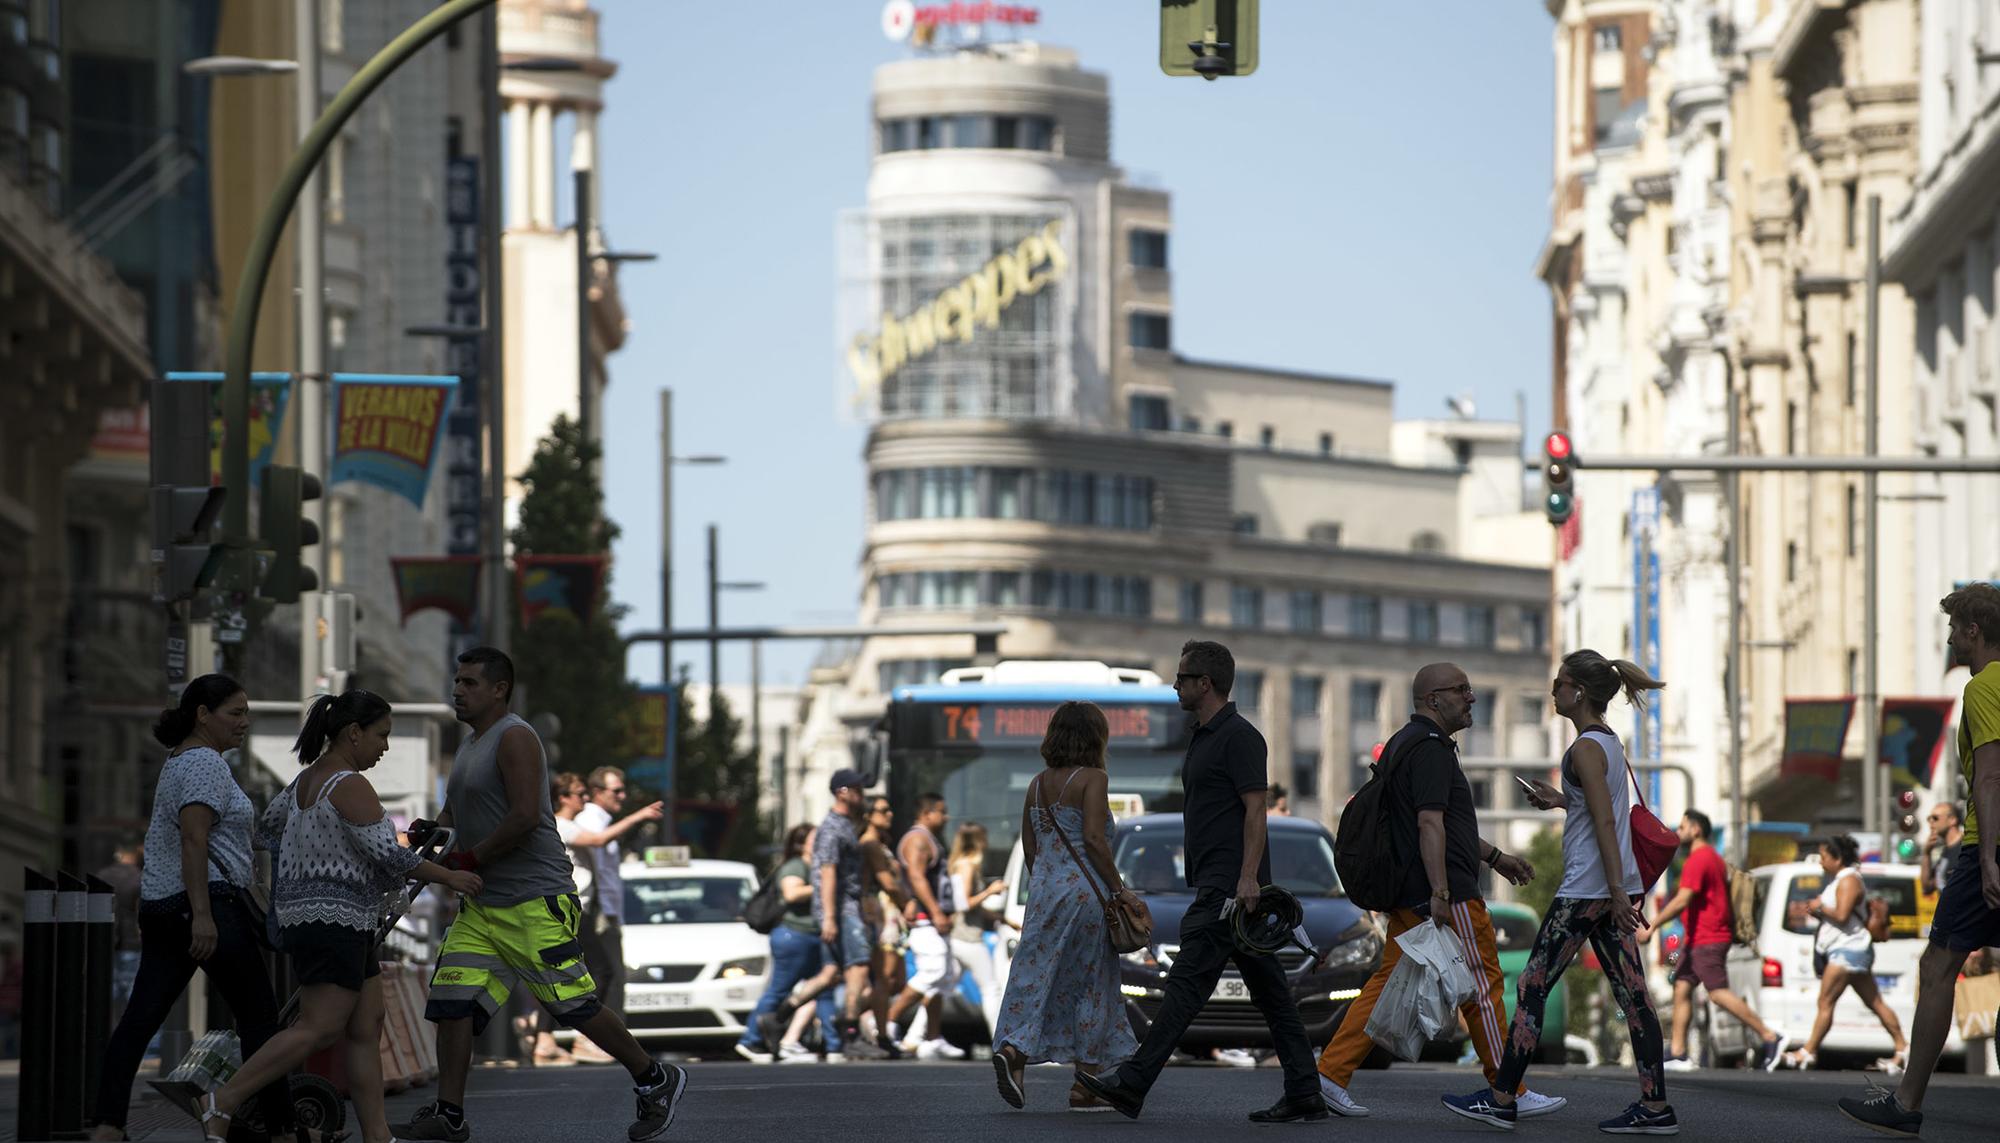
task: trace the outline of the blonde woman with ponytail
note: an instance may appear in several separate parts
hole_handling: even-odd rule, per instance
[[[1542,1019],[1548,994],[1586,942],[1593,946],[1626,1019],[1640,1079],[1640,1100],[1598,1127],[1607,1134],[1678,1134],[1678,1120],[1666,1100],[1663,1040],[1660,1023],[1650,1003],[1637,934],[1645,923],[1639,904],[1643,890],[1630,839],[1631,780],[1622,744],[1604,722],[1606,708],[1622,692],[1633,707],[1644,708],[1646,692],[1666,685],[1627,660],[1608,660],[1595,651],[1579,650],[1563,658],[1551,691],[1556,711],[1574,726],[1578,736],[1562,758],[1560,789],[1541,782],[1529,783],[1528,801],[1540,810],[1563,809],[1564,876],[1519,978],[1516,1010],[1497,1077],[1490,1090],[1443,1099],[1449,1111],[1510,1130],[1516,1121],[1515,1095],[1542,1035]]]

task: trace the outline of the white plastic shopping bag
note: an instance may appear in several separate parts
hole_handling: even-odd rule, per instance
[[[1424,1044],[1456,1026],[1456,1010],[1475,996],[1479,983],[1465,959],[1462,943],[1455,934],[1432,923],[1422,923],[1396,937],[1402,955],[1370,1017],[1366,1030],[1371,1039],[1402,1059],[1416,1061]]]
[[[1428,1037],[1419,1022],[1420,995],[1425,989],[1427,968],[1421,963],[1405,955],[1392,972],[1370,1015],[1364,1030],[1369,1038],[1397,1057],[1409,1061],[1417,1061]]]

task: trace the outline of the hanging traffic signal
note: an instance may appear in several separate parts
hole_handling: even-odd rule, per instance
[[[223,545],[212,542],[213,528],[220,516],[227,492],[211,480],[209,437],[211,411],[208,386],[183,382],[155,381],[151,387],[150,422],[150,507],[152,530],[151,556],[158,569],[157,599],[171,604],[191,601],[214,580],[222,562]]]
[[[1562,526],[1575,511],[1575,496],[1573,484],[1574,460],[1570,438],[1563,432],[1552,432],[1545,438],[1543,474],[1545,515],[1553,526]]]
[[[263,469],[260,502],[259,546],[268,552],[268,563],[259,579],[258,594],[274,602],[296,603],[301,593],[319,589],[317,573],[302,560],[302,549],[321,541],[318,526],[303,515],[303,503],[322,497],[321,480],[297,467],[272,464]]]

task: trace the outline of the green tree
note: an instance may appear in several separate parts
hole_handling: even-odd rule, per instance
[[[582,771],[620,759],[633,690],[625,675],[625,650],[616,625],[624,610],[609,603],[608,578],[597,610],[582,622],[567,613],[544,612],[532,623],[523,623],[517,594],[512,605],[514,636],[512,651],[527,718],[549,711],[561,720],[562,768]],[[560,415],[540,442],[520,479],[524,489],[517,525],[509,534],[517,554],[608,556],[620,529],[603,515],[603,491],[595,468],[602,448],[585,438],[577,422]]]

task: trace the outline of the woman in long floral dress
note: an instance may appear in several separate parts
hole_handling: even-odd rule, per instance
[[[1053,713],[1040,750],[1047,766],[1030,784],[1023,810],[1021,833],[1028,876],[1027,911],[1019,945],[1013,959],[995,1033],[994,1064],[1001,1098],[1016,1109],[1024,1106],[1023,1071],[1029,1063],[1062,1062],[1093,1073],[1122,1062],[1137,1050],[1120,990],[1116,955],[1111,948],[1100,897],[1129,896],[1114,865],[1108,841],[1107,775],[1103,765],[1110,731],[1104,713],[1091,702],[1065,702]],[[1110,1108],[1076,1084],[1068,1100],[1072,1111],[1096,1111]]]

